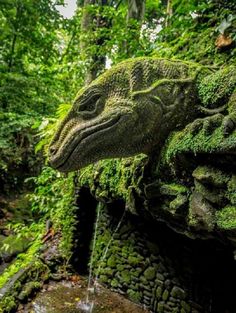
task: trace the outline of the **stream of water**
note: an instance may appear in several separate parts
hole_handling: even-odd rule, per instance
[[[91,298],[95,293],[98,286],[98,278],[101,268],[101,266],[106,257],[107,253],[116,233],[119,229],[126,213],[125,209],[116,227],[113,232],[109,241],[104,249],[98,268],[97,273],[94,280],[93,280],[94,258],[95,248],[97,236],[98,226],[100,220],[101,204],[99,204],[98,207],[94,233],[92,250],[90,263],[89,272],[89,276],[87,290],[86,300],[84,301],[80,301],[78,304],[78,308],[82,309],[85,312],[93,313],[94,303],[94,302]]]

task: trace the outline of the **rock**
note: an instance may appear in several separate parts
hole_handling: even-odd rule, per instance
[[[111,287],[116,288],[119,286],[119,282],[115,279],[114,278],[111,282]]]
[[[182,308],[188,313],[191,312],[191,308],[189,304],[187,302],[183,301],[180,302]]]
[[[36,282],[32,281],[27,283],[23,286],[23,288],[18,297],[19,300],[22,301],[26,300],[33,292],[34,291],[41,288],[42,287],[42,283],[38,282]]]
[[[213,204],[216,204],[220,206],[225,203],[226,199],[225,191],[221,189],[217,188],[212,188],[211,184],[206,186],[196,180],[194,182],[195,186],[195,190],[200,193],[201,193],[204,198]]]
[[[139,303],[141,301],[142,295],[140,292],[134,291],[132,289],[128,289],[127,292],[128,296],[130,299],[131,300],[137,303]]]
[[[156,278],[161,281],[164,281],[165,280],[164,276],[160,273],[156,273]]]
[[[159,302],[157,308],[157,312],[161,312],[159,313],[165,312],[164,309],[164,302]]]
[[[169,296],[169,293],[167,289],[165,290],[164,291],[162,297],[163,301],[165,301],[166,302]]]
[[[163,290],[162,287],[158,286],[158,288],[156,290],[155,294],[158,299],[160,299],[162,295]]]
[[[186,294],[184,290],[182,288],[175,286],[174,286],[171,291],[171,296],[175,298],[184,299],[186,298]]]
[[[189,225],[197,230],[207,230],[208,232],[213,231],[213,230],[215,226],[215,221],[214,210],[213,208],[208,201],[205,200],[203,196],[199,192],[195,191],[194,191],[190,199],[190,203],[188,221]]]
[[[154,267],[151,267],[147,268],[144,272],[144,276],[147,280],[151,280],[155,279],[156,273],[156,271]]]
[[[121,276],[122,280],[127,284],[130,284],[131,280],[130,271],[126,270],[125,270],[121,272]]]

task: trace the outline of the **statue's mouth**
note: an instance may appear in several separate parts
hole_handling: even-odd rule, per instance
[[[67,163],[71,163],[70,160],[73,154],[76,153],[76,158],[80,159],[79,158],[79,153],[77,153],[79,150],[86,147],[86,143],[89,141],[90,137],[93,137],[94,135],[98,136],[105,132],[109,131],[117,125],[121,118],[120,114],[108,120],[102,122],[101,120],[95,124],[90,126],[86,128],[86,124],[81,130],[81,127],[77,128],[69,133],[66,137],[58,151],[53,155],[51,155],[50,160],[50,165],[54,168],[60,171],[67,171]],[[93,139],[96,140],[96,138]]]

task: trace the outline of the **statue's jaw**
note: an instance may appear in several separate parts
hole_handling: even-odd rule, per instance
[[[121,115],[115,112],[111,118],[105,120],[99,119],[94,123],[88,122],[88,125],[83,125],[83,127],[78,126],[74,129],[70,131],[61,145],[54,155],[52,153],[49,160],[51,166],[56,169],[62,172],[68,172],[72,171],[77,170],[93,162],[97,161],[102,158],[100,154],[96,156],[96,152],[95,154],[86,156],[86,152],[90,145],[99,145],[100,140],[104,141],[108,138],[109,140],[113,139],[111,137],[115,130],[118,126],[121,120]]]

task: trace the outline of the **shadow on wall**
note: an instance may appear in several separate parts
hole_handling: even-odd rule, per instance
[[[88,266],[91,253],[91,249],[92,244],[93,234],[96,217],[97,200],[90,194],[90,190],[86,187],[82,187],[76,195],[76,204],[78,208],[77,213],[78,227],[74,235],[74,245],[75,247],[73,257],[72,257],[75,270],[79,272],[80,274],[84,275],[88,274]]]

